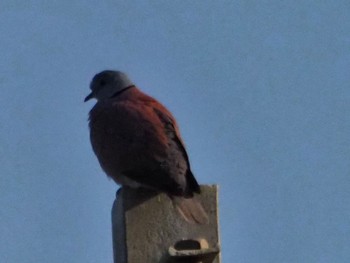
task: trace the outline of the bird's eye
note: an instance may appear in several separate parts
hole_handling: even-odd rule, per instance
[[[100,80],[100,84],[99,82],[100,86],[104,86],[106,83],[106,81],[104,80]]]

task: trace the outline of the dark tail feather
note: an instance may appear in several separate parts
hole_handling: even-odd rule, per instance
[[[177,196],[172,196],[172,199],[174,204],[178,211],[187,222],[194,224],[207,224],[209,223],[209,219],[207,214],[202,206],[200,202],[193,198],[188,198]]]
[[[187,185],[187,189],[191,194],[192,196],[193,192],[200,194],[198,193],[202,192],[200,191],[200,187],[195,178],[191,170],[189,168],[186,173]]]

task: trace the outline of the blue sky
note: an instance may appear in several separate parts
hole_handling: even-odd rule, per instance
[[[112,262],[110,210],[117,186],[103,174],[91,149],[87,125],[87,115],[93,103],[82,103],[88,92],[88,85],[94,74],[104,69],[117,69],[125,71],[141,89],[162,101],[178,119],[196,177],[203,184],[220,184],[220,212],[222,252],[222,262],[277,263],[333,263],[350,262],[350,113],[350,3],[346,1],[114,1],[37,1],[1,0],[0,5],[0,83],[1,87],[0,134],[0,260],[7,263],[68,262]]]

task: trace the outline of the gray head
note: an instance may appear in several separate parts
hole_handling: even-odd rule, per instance
[[[84,102],[94,98],[98,100],[102,100],[110,98],[117,93],[122,91],[125,89],[134,85],[129,79],[125,73],[119,71],[105,70],[95,75],[92,80],[90,85],[91,93],[85,98]]]

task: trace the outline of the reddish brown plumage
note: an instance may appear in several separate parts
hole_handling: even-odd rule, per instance
[[[196,180],[188,185],[186,175],[190,169],[188,160],[183,145],[175,119],[165,107],[153,98],[141,92],[138,88],[135,87],[124,92],[118,96],[112,99],[97,103],[90,113],[91,140],[93,148],[105,172],[118,183],[124,184],[123,176],[129,174],[129,180],[138,177],[138,181],[151,187],[160,186],[163,190],[172,194],[183,195],[191,195],[194,191],[198,191]],[[168,117],[168,121],[163,119]],[[194,181],[191,177],[189,181]],[[175,140],[179,140],[178,144]],[[139,177],[136,173],[140,173]]]
[[[137,87],[132,87],[111,98],[98,102],[90,112],[90,124],[91,132],[90,136],[93,149],[104,171],[119,184],[134,187],[145,187],[165,192],[176,201],[175,203],[182,214],[188,221],[203,223],[207,220],[206,214],[200,204],[193,199],[193,194],[200,192],[199,186],[191,171],[187,154],[174,117],[161,103],[140,91]]]

